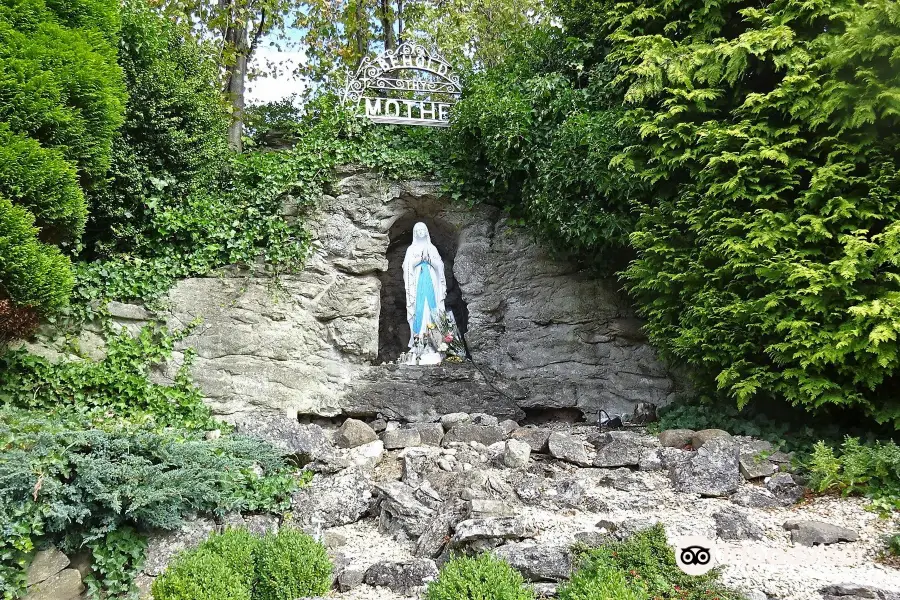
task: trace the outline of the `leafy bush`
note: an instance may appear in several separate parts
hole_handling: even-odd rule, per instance
[[[155,600],[250,600],[251,592],[246,583],[223,557],[213,552],[198,550],[181,556],[160,576],[153,582],[152,593]]]
[[[573,600],[600,598],[618,598],[618,596],[590,596],[598,587],[594,581],[608,581],[611,585],[623,587],[624,598],[634,597],[639,599],[650,598],[661,600],[708,600],[714,596],[722,600],[741,600],[741,595],[720,585],[716,569],[702,576],[686,575],[677,565],[673,550],[668,544],[665,531],[660,523],[653,527],[640,531],[623,541],[615,541],[580,553],[581,564],[570,585],[574,590],[565,592],[576,595],[563,596],[561,591],[561,598]]]
[[[514,217],[519,218],[556,249],[609,266],[624,266],[628,257],[628,238],[636,222],[628,204],[644,191],[642,182],[615,157],[638,139],[633,129],[619,126],[622,111],[613,88],[609,84],[614,72],[600,64],[574,72],[567,65],[582,60],[583,49],[570,47],[538,30],[530,42],[500,68],[475,76],[467,84],[467,93],[453,111],[454,126],[450,130],[453,166],[446,174],[456,196],[495,203],[502,202]],[[532,56],[553,57],[540,62]]]
[[[598,567],[593,569],[583,569],[574,573],[570,581],[561,587],[558,594],[560,600],[649,600],[650,597],[641,590],[628,583],[623,573],[610,567]]]
[[[476,557],[457,557],[448,562],[441,570],[439,577],[428,585],[424,598],[428,600],[533,600],[534,592],[526,586],[520,573],[503,561],[487,553]]]
[[[863,445],[859,439],[848,436],[844,441],[838,454],[823,442],[818,442],[815,446],[808,465],[810,476],[810,487],[817,492],[834,491],[846,495],[863,495],[873,499],[875,507],[887,511],[893,509],[900,510],[900,447],[892,441]]]
[[[207,442],[200,433],[169,428],[158,431],[145,425],[109,424],[99,429],[96,422],[61,414],[51,416],[6,408],[0,410],[0,437],[3,453],[0,470],[5,492],[0,499],[0,591],[7,598],[20,591],[24,581],[22,571],[37,538],[51,541],[70,551],[87,544],[101,558],[97,588],[121,590],[131,584],[128,575],[138,568],[143,556],[137,556],[133,538],[125,533],[110,537],[115,531],[177,528],[185,516],[196,512],[217,514],[237,510],[255,511],[285,509],[296,483],[277,450],[259,441],[229,436]]]
[[[13,318],[0,320],[0,342],[14,335],[24,334],[31,328],[27,323],[31,321],[21,309],[34,309],[35,315],[58,309],[65,305],[73,285],[69,259],[63,256],[58,248],[44,244],[38,240],[33,216],[24,209],[14,205],[0,194],[0,301],[8,301],[3,310]]]
[[[900,115],[895,107],[900,94],[894,51],[900,42],[895,2],[850,3],[829,0],[812,4],[785,2],[745,8],[730,1],[620,2],[606,13],[612,48],[608,61],[622,66],[617,79],[630,106],[622,125],[640,129],[643,139],[629,156],[643,163],[643,178],[658,184],[656,193],[640,203],[641,218],[631,239],[639,256],[626,272],[629,286],[648,322],[645,329],[667,358],[691,365],[704,385],[712,384],[742,405],[754,400],[783,399],[812,411],[831,404],[862,410],[879,421],[900,425],[900,399],[897,395],[897,321],[893,318],[900,279],[897,236],[900,219]]]
[[[115,46],[107,36],[117,34],[118,4],[112,0],[78,0],[72,3],[54,2],[47,7],[42,0],[20,0],[8,4],[0,14],[0,121],[6,122],[14,132],[32,137],[48,148],[59,148],[67,159],[78,167],[83,183],[92,185],[102,178],[110,165],[112,140],[122,121],[126,95],[121,70],[115,62]],[[103,33],[91,28],[104,20],[111,31]],[[61,22],[51,8],[62,10],[64,18]]]
[[[258,548],[256,557],[257,579],[254,595],[254,600],[294,600],[300,597],[325,595],[331,587],[332,579],[332,564],[323,546],[310,536],[298,530],[283,528],[275,535],[267,535],[261,542]]]
[[[259,538],[243,528],[230,528],[219,534],[215,534],[203,542],[200,546],[201,550],[220,556],[231,570],[238,575],[245,586],[252,590],[256,578],[255,557],[259,544]]]
[[[191,383],[189,373],[190,351],[187,362],[179,369],[172,386],[159,385],[150,381],[150,371],[153,365],[171,357],[174,343],[186,335],[187,329],[174,335],[163,328],[148,324],[134,337],[125,329],[118,332],[107,331],[106,357],[99,361],[64,361],[56,363],[24,351],[0,353],[0,372],[5,373],[0,383],[0,400],[4,405],[39,411],[49,415],[74,411],[94,417],[100,423],[126,418],[132,421],[149,421],[161,426],[176,426],[199,430],[215,429],[219,426],[212,418],[209,408],[204,405],[199,390]]]
[[[218,85],[218,68],[211,49],[196,40],[186,26],[177,24],[148,6],[146,2],[132,0],[123,5],[121,44],[118,61],[124,72],[128,95],[124,124],[114,141],[110,183],[91,195],[92,220],[89,238],[102,251],[111,248],[130,250],[137,236],[147,236],[154,223],[151,214],[167,207],[159,202],[162,197],[180,200],[205,183],[221,169],[227,151],[226,132],[228,119]]]
[[[42,241],[52,243],[70,243],[79,239],[83,232],[87,216],[86,202],[79,186],[75,167],[63,158],[60,150],[43,148],[36,140],[12,133],[7,125],[0,123],[0,194],[14,200],[17,205],[31,212],[40,230],[39,236]]]

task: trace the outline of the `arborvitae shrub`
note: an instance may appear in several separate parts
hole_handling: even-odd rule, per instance
[[[244,528],[230,528],[219,534],[214,534],[199,546],[205,551],[210,552],[222,558],[233,572],[239,576],[248,589],[252,589],[255,578],[255,554],[261,540]]]
[[[59,150],[44,148],[35,140],[12,132],[6,124],[0,122],[0,193],[32,213],[40,230],[40,237],[44,242],[56,243],[77,240],[83,232],[87,216],[86,202],[78,181],[75,166],[65,160]]]
[[[22,307],[33,307],[40,312],[52,310],[65,305],[73,284],[69,259],[63,256],[57,248],[41,243],[38,239],[38,230],[34,226],[34,218],[28,211],[11,203],[8,199],[0,195],[0,299],[8,299],[15,305]]]
[[[425,596],[425,600],[533,600],[535,594],[525,584],[521,574],[503,561],[486,553],[476,557],[459,557],[452,560],[444,566],[437,580],[429,584]]]
[[[295,600],[300,597],[325,595],[331,587],[332,577],[332,564],[323,546],[309,535],[297,530],[284,528],[276,535],[267,535],[261,542],[257,550],[256,564],[257,568],[257,579],[254,595],[254,600]]]
[[[250,600],[251,592],[239,573],[232,569],[227,560],[218,554],[203,549],[199,549],[182,556],[153,582],[152,591],[155,600]]]

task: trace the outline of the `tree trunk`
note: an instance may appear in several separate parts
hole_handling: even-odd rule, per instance
[[[381,0],[379,15],[383,30],[384,50],[392,50],[396,48],[396,41],[394,29],[394,21],[392,13],[391,0]]]
[[[234,49],[234,61],[226,66],[226,92],[231,108],[231,120],[228,131],[228,141],[231,148],[238,152],[242,152],[242,141],[245,103],[245,91],[248,57],[250,49],[247,30],[245,25],[235,26],[235,19],[229,19],[224,31],[224,41],[226,46]],[[220,6],[225,6],[233,13],[234,0],[220,0]]]
[[[363,0],[357,0],[355,8],[356,12],[357,27],[355,32],[355,36],[357,59],[356,67],[358,68],[361,63],[368,54],[368,17],[365,4]]]

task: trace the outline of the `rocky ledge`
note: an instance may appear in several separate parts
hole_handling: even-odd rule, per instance
[[[418,596],[452,553],[493,552],[511,564],[546,597],[553,597],[557,585],[568,578],[574,565],[571,549],[575,543],[597,544],[661,522],[670,538],[692,534],[715,540],[725,583],[744,592],[748,600],[896,599],[900,590],[900,573],[875,561],[886,535],[895,525],[866,510],[864,500],[823,497],[797,502],[803,495],[803,485],[790,472],[790,456],[775,452],[767,443],[718,431],[666,431],[655,437],[639,429],[606,432],[588,424],[527,425],[481,413],[452,413],[430,423],[403,423],[380,418],[366,422],[354,419],[326,426],[305,423],[273,413],[237,425],[240,432],[268,439],[315,472],[312,482],[295,493],[290,511],[283,515],[232,515],[217,523],[200,517],[185,524],[182,531],[152,536],[146,565],[138,583],[144,591],[176,553],[199,542],[217,528],[242,524],[258,532],[284,527],[301,527],[324,542],[336,566],[333,597],[349,600],[396,600]],[[43,579],[74,570],[59,559],[57,572]]]

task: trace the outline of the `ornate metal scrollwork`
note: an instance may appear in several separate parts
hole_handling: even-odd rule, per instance
[[[386,51],[374,58],[365,58],[354,75],[349,77],[343,97],[344,103],[355,105],[362,115],[374,122],[429,126],[449,126],[449,110],[462,92],[459,77],[452,72],[452,67],[436,50],[411,42],[405,42],[395,49]],[[412,97],[390,97],[390,92],[409,92]],[[410,72],[422,77],[403,76]]]

